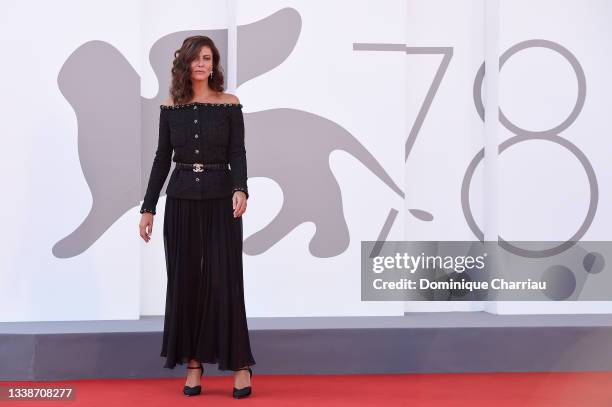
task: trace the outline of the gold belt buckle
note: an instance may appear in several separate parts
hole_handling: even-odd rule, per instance
[[[194,163],[193,166],[193,172],[202,172],[204,171],[204,167],[203,164],[198,163]]]

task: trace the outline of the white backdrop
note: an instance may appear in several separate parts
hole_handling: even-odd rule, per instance
[[[612,89],[611,70],[612,29],[609,24],[612,13],[612,2],[601,0],[585,2],[566,0],[558,0],[520,1],[501,1],[499,9],[499,56],[516,44],[535,39],[549,41],[564,48],[575,57],[585,76],[586,90],[584,105],[571,124],[555,134],[567,140],[583,153],[596,174],[599,195],[597,207],[593,220],[581,239],[612,241],[612,206],[608,204],[612,198],[612,168],[608,153],[612,150],[612,124],[607,120]],[[513,146],[499,156],[500,179],[499,184],[499,232],[506,240],[566,240],[576,233],[587,216],[590,190],[585,170],[572,152],[556,143],[542,140],[528,140]],[[570,115],[578,97],[578,81],[570,62],[558,52],[545,47],[533,47],[519,51],[504,64],[499,75],[499,105],[508,119],[521,128],[536,131],[551,129],[563,123]],[[502,313],[612,313],[611,302],[507,302],[496,304],[492,311]],[[500,125],[498,136],[500,143],[516,135]],[[590,275],[588,283],[597,284],[597,278]]]
[[[52,247],[81,224],[92,206],[92,196],[84,177],[78,151],[78,125],[75,112],[58,89],[58,75],[67,58],[81,45],[93,39],[107,42],[115,46],[136,70],[140,70],[141,42],[140,37],[141,12],[139,3],[115,1],[97,4],[71,1],[45,2],[21,2],[11,1],[2,3],[0,46],[3,55],[1,108],[5,123],[2,133],[5,154],[0,162],[4,194],[1,201],[2,233],[0,264],[0,321],[117,319],[132,319],[140,316],[140,271],[139,238],[135,230],[139,214],[136,206],[113,224],[84,253],[68,258],[58,258],[52,254]]]
[[[612,312],[607,303],[486,303],[361,302],[360,297],[360,241],[378,239],[390,213],[398,212],[386,240],[474,240],[461,206],[461,184],[468,164],[491,136],[500,143],[514,135],[499,124],[488,135],[475,107],[472,92],[477,72],[487,55],[499,55],[517,43],[534,39],[548,40],[567,48],[578,60],[586,76],[586,100],[578,117],[562,134],[585,154],[597,175],[600,201],[592,224],[584,236],[585,240],[609,240],[611,167],[607,96],[611,90],[609,44],[612,7],[605,1],[501,1],[493,14],[485,12],[485,1],[343,1],[327,2],[285,1],[248,2],[178,1],[117,2],[111,0],[100,5],[63,1],[51,3],[36,2],[37,14],[31,15],[32,3],[5,2],[1,20],[0,48],[7,57],[2,72],[5,152],[1,173],[5,193],[2,202],[2,252],[0,267],[0,321],[128,319],[163,314],[166,278],[162,238],[164,195],[159,200],[152,241],[146,244],[138,238],[139,202],[135,201],[98,235],[86,235],[93,241],[69,256],[56,245],[80,226],[91,212],[94,194],[83,149],[87,127],[59,87],[59,75],[71,54],[91,41],[103,41],[125,59],[135,74],[142,101],[154,101],[164,92],[150,56],[156,43],[170,34],[185,31],[228,29],[226,77],[230,93],[237,94],[250,117],[271,109],[289,109],[333,123],[363,146],[406,194],[403,200],[351,151],[340,147],[329,153],[328,164],[341,192],[341,206],[350,237],[347,249],[328,257],[313,256],[308,247],[317,229],[316,222],[302,222],[263,253],[243,255],[247,316],[401,315],[404,311],[481,310],[503,313],[576,312]],[[490,203],[499,202],[499,232],[507,239],[566,239],[577,230],[588,209],[588,182],[577,159],[557,144],[530,140],[516,145],[497,157],[497,192],[483,189],[485,166],[479,165],[470,187],[471,210],[481,229]],[[487,107],[499,105],[511,121],[525,128],[540,130],[555,126],[567,117],[576,99],[577,82],[569,63],[551,50],[530,48],[511,56],[495,79],[499,86],[499,100],[484,100]],[[284,201],[283,186],[270,177],[249,177],[249,208],[243,219],[245,240],[262,229],[279,213]],[[285,59],[243,81],[238,73],[256,60],[269,58],[280,50],[265,41],[260,47],[240,48],[242,28],[259,23],[271,37],[296,35],[295,44]],[[154,118],[142,114],[147,126],[132,126],[116,148],[140,145]],[[101,109],[88,113],[97,117],[96,134],[112,143],[113,119]],[[100,72],[112,74],[107,60],[92,58],[91,72],[81,72],[82,80],[100,81]],[[246,128],[247,158],[254,156],[258,135]],[[134,182],[129,193],[142,198],[140,182]],[[302,186],[317,195],[317,178]],[[414,215],[413,208],[433,215],[430,220]],[[406,160],[406,141],[412,133],[414,142]],[[484,41],[493,29],[499,42]],[[314,195],[324,208],[330,197]],[[295,160],[308,173],[307,160]],[[90,99],[101,98],[91,87]],[[137,149],[132,160],[141,163]],[[103,201],[114,205],[113,195]],[[268,18],[281,16],[268,25]]]

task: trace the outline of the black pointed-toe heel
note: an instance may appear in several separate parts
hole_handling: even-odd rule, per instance
[[[197,395],[201,393],[201,385],[199,385],[192,387],[185,385],[183,391],[184,395],[189,396],[193,396]],[[189,367],[188,365],[187,369],[201,369],[201,378],[203,374],[203,366],[201,362],[200,365],[196,367]]]
[[[251,389],[251,385],[240,389],[234,387],[233,390],[233,397],[237,399],[242,398],[248,397],[252,393]],[[244,367],[246,368],[241,368],[236,370],[248,370],[249,372],[250,377],[252,377],[252,371],[250,367]]]

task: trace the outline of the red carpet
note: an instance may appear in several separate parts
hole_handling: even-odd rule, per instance
[[[84,380],[53,382],[37,382],[41,387],[70,385],[76,388],[76,401],[0,401],[0,406],[50,406],[54,405],[77,406],[128,406],[149,407],[156,406],[173,407],[181,405],[198,406],[283,406],[442,406],[446,407],[477,406],[550,406],[595,407],[612,406],[612,372],[552,373],[501,373],[362,375],[260,375],[255,371],[252,379],[253,393],[248,399],[235,400],[231,397],[232,377],[203,377],[204,392],[200,396],[186,397],[181,393],[184,379],[124,379]],[[2,385],[33,385],[33,382],[1,382]]]

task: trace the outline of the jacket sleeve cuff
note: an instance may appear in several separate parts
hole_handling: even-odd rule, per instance
[[[140,211],[141,214],[146,213],[152,213],[154,215],[156,214],[155,207],[151,208],[152,207],[147,207],[143,205],[140,210]]]

